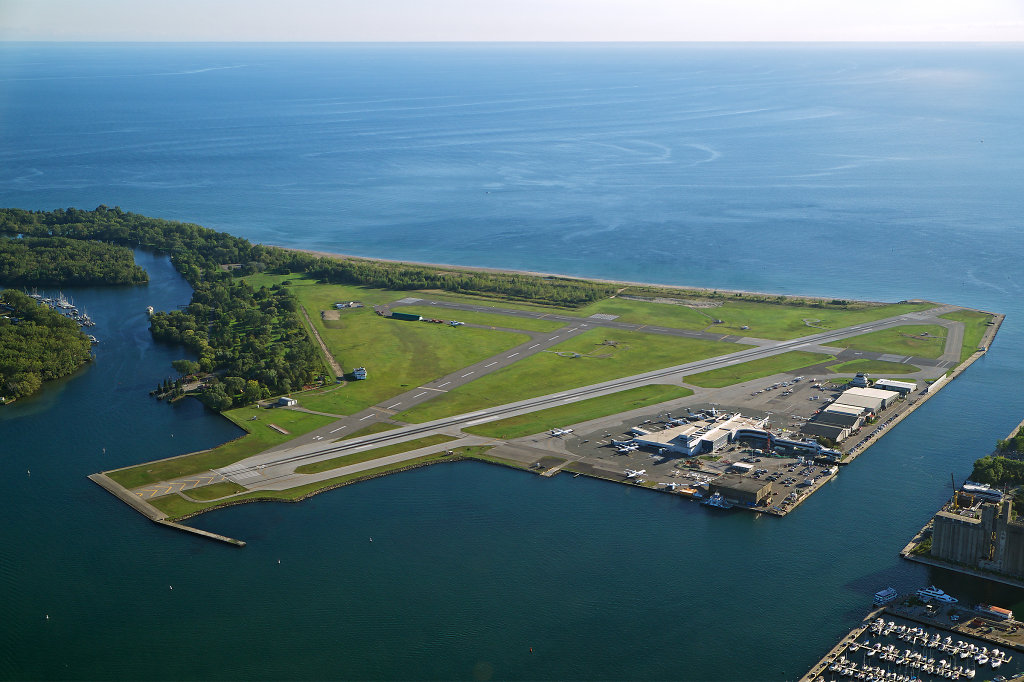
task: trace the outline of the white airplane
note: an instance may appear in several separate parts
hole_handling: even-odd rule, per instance
[[[571,428],[555,428],[550,431],[550,435],[555,437],[560,436],[571,434],[574,430]]]
[[[624,472],[629,480],[646,474],[646,470],[638,470],[626,469]]]
[[[639,449],[639,445],[633,444],[627,444],[621,446],[617,448],[617,452],[621,454],[627,454],[634,451]]]
[[[676,487],[683,485],[677,482],[667,482],[660,484],[662,485],[666,488],[672,491],[674,491]]]

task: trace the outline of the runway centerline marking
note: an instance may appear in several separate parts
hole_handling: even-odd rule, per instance
[[[494,361],[484,366],[485,367],[489,367],[494,365],[497,364],[497,361]]]
[[[361,418],[360,419],[359,421],[362,421],[373,417],[376,415],[370,414],[372,415],[368,415]]]

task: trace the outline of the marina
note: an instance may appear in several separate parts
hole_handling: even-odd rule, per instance
[[[869,682],[912,682],[916,680],[1010,680],[1024,678],[1022,624],[1002,616],[993,616],[987,604],[971,609],[955,606],[957,599],[930,585],[897,605],[886,605],[874,610],[802,678],[801,682],[828,681],[854,679]],[[895,590],[889,588],[876,594],[876,604],[880,595],[888,599]],[[922,602],[921,596],[928,596],[934,601]]]
[[[75,321],[82,327],[91,327],[96,324],[84,309],[79,310],[72,300],[66,297],[63,292],[58,292],[57,295],[52,297],[45,294],[41,294],[34,288],[31,293],[26,294],[34,299],[39,303],[45,305],[55,311]]]

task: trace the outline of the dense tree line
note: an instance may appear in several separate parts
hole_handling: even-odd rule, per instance
[[[100,205],[94,212],[70,208],[51,211],[29,211],[18,209],[0,209],[0,234],[22,234],[29,236],[97,240],[169,253],[176,267],[192,285],[203,278],[225,275],[223,265],[237,264],[233,274],[244,275],[269,269],[281,273],[304,273],[328,282],[364,285],[395,290],[435,289],[459,293],[491,295],[525,301],[566,306],[580,306],[610,296],[615,290],[614,285],[584,280],[494,272],[462,271],[360,259],[334,259],[253,244],[244,239],[196,225],[147,217]]]
[[[154,313],[151,319],[151,331],[156,339],[185,346],[198,356],[198,361],[175,361],[175,367],[182,373],[215,371],[226,379],[213,381],[204,391],[203,400],[216,410],[248,403],[274,394],[287,393],[309,383],[322,369],[321,359],[302,325],[295,300],[283,287],[254,289],[246,281],[227,279],[195,282],[192,302],[183,310]]]
[[[0,283],[7,286],[64,285],[93,285],[108,284],[135,285],[148,283],[148,275],[145,270],[135,264],[131,251],[125,247],[100,242],[60,238],[27,237],[23,238],[0,238]]]
[[[76,323],[19,291],[8,289],[0,293],[0,399],[15,398],[32,394],[40,388],[43,382],[70,374],[91,358],[89,340]]]

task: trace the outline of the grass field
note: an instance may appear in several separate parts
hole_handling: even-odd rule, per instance
[[[318,285],[312,280],[295,278],[289,288],[306,310],[327,346],[341,366],[348,371],[357,366],[366,366],[369,379],[299,395],[302,405],[310,409],[337,414],[351,414],[473,363],[504,351],[528,340],[525,334],[393,320],[377,316],[372,309],[372,304],[389,302],[404,297],[406,293],[339,285]],[[319,311],[333,308],[334,302],[360,301],[368,305],[362,308],[342,310],[338,321],[322,321]],[[270,284],[285,277],[261,275],[252,278],[253,283]]]
[[[426,318],[461,321],[465,323],[519,330],[543,332],[550,332],[565,326],[565,322],[540,318],[512,316],[485,312],[455,310],[442,307],[413,305],[397,307],[395,311],[418,314]]]
[[[297,467],[294,472],[302,474],[315,474],[345,466],[369,461],[380,458],[413,450],[456,440],[454,437],[442,434],[436,434],[383,447],[341,456]]]
[[[877,360],[859,359],[828,366],[829,370],[836,373],[853,373],[862,372],[869,373],[873,375],[890,374],[907,374],[920,371],[920,368],[907,364]]]
[[[223,481],[216,483],[187,490],[185,495],[199,501],[206,501],[213,500],[243,492],[247,489],[232,481]]]
[[[693,395],[693,391],[683,387],[664,385],[648,385],[616,393],[500,420],[462,429],[468,433],[495,438],[510,439],[538,433],[552,428],[565,426]]]
[[[976,352],[993,316],[987,313],[970,310],[961,310],[941,315],[940,317],[964,323],[964,335],[960,358],[961,363]]]
[[[826,304],[816,305],[789,305],[746,300],[735,298],[722,301],[722,305],[708,308],[693,308],[686,306],[618,298],[610,298],[577,309],[564,309],[428,291],[422,295],[435,299],[489,305],[499,308],[547,312],[586,317],[598,313],[618,315],[619,321],[673,328],[699,330],[779,340],[789,339],[934,307],[933,302],[873,305],[859,304],[851,309]],[[712,324],[715,319],[723,320],[721,324]]]
[[[552,352],[539,353],[449,392],[396,416],[396,420],[421,422],[534,397],[666,367],[734,352],[748,347],[743,345],[617,330],[593,329],[553,347],[551,351],[581,354],[588,357],[564,357]],[[603,345],[606,340],[614,340],[618,346]]]
[[[147,484],[202,472],[227,465],[335,421],[329,417],[282,409],[257,409],[254,405],[221,413],[251,433],[213,449],[171,459],[152,462],[107,473],[110,478],[126,488],[131,489]],[[284,435],[269,427],[270,422],[288,431],[290,435]]]
[[[834,360],[835,356],[799,351],[791,351],[782,354],[688,376],[683,380],[687,383],[707,388],[718,388],[798,369]]]
[[[944,352],[947,331],[944,326],[936,325],[908,325],[885,329],[833,342],[829,344],[852,349],[902,355],[910,355],[927,358],[938,358]]]

